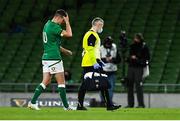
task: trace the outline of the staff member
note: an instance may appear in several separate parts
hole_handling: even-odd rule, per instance
[[[142,84],[143,76],[143,69],[146,65],[147,63],[150,59],[150,55],[149,50],[145,42],[144,41],[143,35],[140,33],[136,34],[135,34],[133,42],[134,43],[130,45],[129,55],[128,64],[129,62],[128,69],[128,76],[127,74],[128,82],[128,104],[127,108],[131,108],[134,107],[134,87],[135,85],[137,95],[138,107],[136,108],[143,108],[145,107],[144,103],[143,92],[143,82]]]
[[[83,54],[82,63],[81,65],[83,69],[83,78],[85,73],[86,74],[88,72],[97,72],[101,69],[104,64],[103,63],[100,59],[100,46],[101,44],[100,39],[98,33],[101,33],[103,30],[104,22],[101,18],[98,17],[94,18],[92,22],[92,26],[90,30],[84,35],[83,42]],[[78,96],[78,102],[77,110],[87,110],[83,105],[85,95],[86,91],[85,87],[84,86],[84,79],[79,89]],[[104,89],[106,90],[101,90],[102,96],[103,94],[104,99],[106,102],[107,110],[115,110],[119,108],[119,106],[116,106],[112,105],[110,101],[108,89]]]
[[[111,87],[112,88],[108,89],[110,97],[110,100],[112,104],[113,102],[113,93],[115,85],[116,76],[117,68],[118,70],[117,65],[121,60],[120,56],[118,52],[117,47],[115,43],[113,43],[113,40],[111,36],[109,36],[104,40],[103,44],[100,49],[101,60],[105,63],[105,66],[103,66],[103,70],[108,76],[108,80],[111,86]],[[104,101],[101,95],[101,103],[104,104]]]

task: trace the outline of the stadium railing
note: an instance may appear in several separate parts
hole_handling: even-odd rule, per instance
[[[36,87],[39,83],[0,83],[0,92],[33,92]],[[176,94],[176,90],[174,89],[178,89],[180,88],[180,84],[165,84],[149,83],[145,83],[144,85],[143,83],[144,90],[145,92],[152,93],[157,93],[155,92],[160,93],[158,92],[163,93],[168,93],[175,92]],[[80,83],[76,83],[72,84],[67,84],[67,92],[77,92],[78,90],[79,85],[80,87]],[[126,87],[125,87],[120,83],[116,83],[116,87],[115,92],[126,92]],[[57,84],[55,83],[50,84],[47,88],[47,92],[51,92],[55,93],[57,89]]]

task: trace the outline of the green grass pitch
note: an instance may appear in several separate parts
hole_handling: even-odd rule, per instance
[[[94,120],[109,120],[132,119],[136,120],[137,119],[145,119],[143,120],[150,119],[160,119],[164,120],[168,119],[172,120],[173,119],[180,119],[180,109],[170,109],[166,108],[162,109],[158,108],[146,109],[123,109],[123,108],[116,111],[106,111],[105,108],[89,108],[88,111],[65,111],[61,108],[40,108],[43,109],[39,111],[31,110],[27,108],[23,108],[5,107],[1,107],[0,110],[0,118],[1,120],[6,119],[27,120],[33,120],[37,119],[42,120],[63,120],[67,119],[72,120],[78,120],[82,119],[89,120],[93,119]]]

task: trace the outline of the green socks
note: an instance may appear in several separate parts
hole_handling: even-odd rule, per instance
[[[34,95],[31,101],[32,104],[36,104],[36,102],[41,93],[45,90],[46,86],[42,83],[41,84],[37,86],[35,91],[34,94]]]
[[[58,87],[58,91],[60,95],[62,101],[65,108],[68,108],[69,106],[68,102],[67,101],[66,94],[66,90],[65,86],[63,87],[59,85]]]
[[[58,87],[58,91],[60,95],[62,101],[65,108],[68,108],[69,106],[68,102],[67,101],[66,94],[66,90],[65,85],[59,85]],[[41,93],[45,90],[46,86],[42,83],[41,84],[37,86],[35,91],[34,94],[34,95],[31,101],[32,104],[36,104],[36,102]]]

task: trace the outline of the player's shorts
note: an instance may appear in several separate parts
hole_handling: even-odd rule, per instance
[[[56,60],[58,61],[54,60],[42,60],[43,69],[43,73],[48,72],[51,74],[56,74],[57,73],[64,72],[63,61],[61,60]]]

